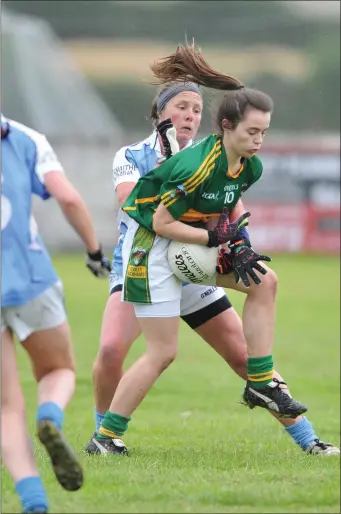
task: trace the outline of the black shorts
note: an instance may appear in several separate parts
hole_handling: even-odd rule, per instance
[[[222,312],[232,307],[232,305],[227,296],[223,296],[211,304],[210,304],[196,311],[189,314],[181,317],[192,329],[196,329]]]

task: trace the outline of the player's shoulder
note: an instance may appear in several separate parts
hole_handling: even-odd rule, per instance
[[[200,154],[200,153],[204,154],[210,152],[213,148],[215,149],[222,146],[222,140],[220,134],[211,134],[192,143],[192,145],[184,149],[183,152],[191,151],[191,153],[196,153]]]
[[[184,149],[178,154],[180,162],[191,162],[191,168],[196,167],[200,165],[206,160],[208,156],[215,154],[221,149],[221,137],[216,134],[212,134],[196,141],[190,146]]]
[[[248,162],[249,170],[252,176],[257,179],[260,177],[263,171],[263,165],[261,160],[257,155],[253,155],[252,157],[248,159]]]
[[[42,176],[46,173],[52,171],[59,171],[64,173],[63,168],[45,135],[17,121],[9,119],[8,122],[12,137],[14,137],[16,144],[31,164],[34,165],[34,169],[42,181]]]
[[[121,147],[114,156],[112,166],[114,183],[116,188],[119,180],[121,184],[124,180],[132,181],[132,177],[136,182],[141,174],[141,163],[146,163],[148,155],[154,151],[157,140],[157,135],[153,131],[152,135],[138,142]],[[144,169],[142,165],[142,171]]]
[[[115,153],[114,159],[125,159],[128,153],[134,152],[138,152],[142,151],[148,147],[152,149],[155,148],[157,141],[157,137],[155,132],[154,132],[146,138],[140,141],[123,146]]]
[[[47,144],[47,139],[45,135],[32,128],[25,125],[17,121],[7,118],[7,121],[13,135],[18,137],[21,142],[31,142],[38,148]]]

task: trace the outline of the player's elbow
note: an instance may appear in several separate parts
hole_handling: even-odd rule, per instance
[[[161,203],[156,210],[153,217],[153,222],[152,224],[153,230],[157,235],[165,237],[169,237],[169,232],[173,232],[171,227],[175,220],[168,211],[165,206]]]
[[[161,219],[155,218],[157,219],[153,219],[153,230],[158,236],[163,237],[169,238],[171,234],[170,230],[169,232],[170,227],[170,223],[165,222],[163,219]]]
[[[79,207],[83,202],[79,194],[76,190],[72,191],[73,190],[68,190],[70,191],[67,191],[56,199],[58,203],[63,210],[69,210],[74,209]]]
[[[162,236],[163,234],[164,226],[164,222],[155,214],[153,218],[152,226],[153,230],[157,235]]]
[[[67,178],[65,175],[59,172],[50,172],[45,175],[45,185],[50,194],[57,202],[62,209],[68,208],[72,208],[80,204],[82,200],[78,192],[73,185]]]

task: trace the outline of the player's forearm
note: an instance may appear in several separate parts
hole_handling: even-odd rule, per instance
[[[170,239],[175,240],[180,242],[196,244],[207,245],[208,241],[208,232],[206,229],[198,228],[193,227],[179,221],[175,221],[168,223],[162,223],[154,222],[153,228],[157,235]]]
[[[230,213],[230,222],[232,222],[239,218],[240,216],[246,212],[246,210],[241,199],[239,199],[237,203]],[[246,227],[242,227],[238,232],[236,236],[237,238],[240,237],[241,239],[245,239],[249,240],[250,238],[248,229]]]
[[[126,182],[119,184],[116,188],[116,192],[118,201],[120,205],[121,206],[127,199],[129,195],[134,188],[136,184],[136,182]]]
[[[60,206],[66,218],[70,224],[78,234],[84,243],[86,248],[89,253],[94,253],[99,250],[100,246],[95,233],[90,216],[89,212],[84,202],[80,196],[69,202],[59,202]]]
[[[239,199],[235,206],[231,211],[229,216],[230,222],[232,222],[239,218],[240,216],[246,212],[246,210],[241,199]]]

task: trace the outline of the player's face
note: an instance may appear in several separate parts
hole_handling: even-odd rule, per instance
[[[180,148],[188,144],[191,139],[195,139],[201,122],[203,104],[201,96],[197,93],[189,91],[184,91],[172,98],[160,114],[160,121],[170,118],[177,132],[177,138]]]
[[[253,108],[247,110],[244,118],[233,131],[229,131],[228,137],[229,145],[233,149],[235,153],[243,157],[247,158],[257,153],[260,149],[270,124],[271,114]]]

